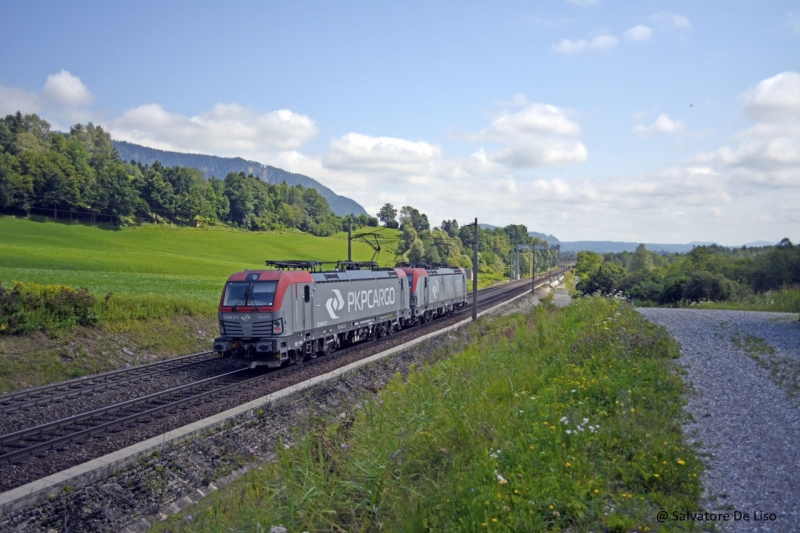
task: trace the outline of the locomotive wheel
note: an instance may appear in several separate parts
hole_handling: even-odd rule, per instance
[[[291,356],[290,355],[290,360],[291,364],[298,364],[302,363],[305,358],[305,354],[303,352],[299,350],[295,350]]]

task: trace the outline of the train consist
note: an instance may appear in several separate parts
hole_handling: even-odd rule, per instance
[[[214,341],[214,350],[253,368],[264,365],[272,367],[297,363],[359,341],[379,338],[406,327],[454,312],[466,305],[466,272],[460,268],[412,265],[381,269],[372,263],[340,262],[334,270],[322,270],[322,263],[310,261],[266,261],[272,269],[237,272],[229,277],[220,299],[219,318],[221,336]]]

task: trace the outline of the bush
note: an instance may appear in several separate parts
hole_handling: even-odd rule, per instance
[[[57,285],[41,285],[16,282],[13,289],[9,291],[0,285],[0,334],[18,334],[37,331],[53,332],[58,329],[82,325],[93,325],[97,323],[98,318],[95,312],[96,299],[86,288],[75,289],[70,287]]]
[[[582,278],[576,288],[584,294],[593,294],[596,292],[603,294],[612,294],[615,292],[625,276],[625,270],[619,265],[612,263],[603,263],[596,271]]]
[[[687,284],[683,287],[683,299],[691,302],[706,301],[719,301],[726,300],[736,293],[733,282],[721,275],[714,274],[704,271],[698,271],[691,274]]]

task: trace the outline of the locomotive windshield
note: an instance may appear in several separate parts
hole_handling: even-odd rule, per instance
[[[257,281],[255,282],[229,282],[226,287],[225,294],[223,301],[223,306],[272,306],[274,303],[274,298],[278,282],[276,281]]]

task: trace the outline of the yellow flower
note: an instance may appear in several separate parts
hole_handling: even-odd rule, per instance
[[[678,459],[677,462],[680,465],[685,465],[685,461],[681,459]]]
[[[599,494],[600,491],[598,489],[594,489],[594,493]]]
[[[496,518],[492,518],[492,522],[498,522],[498,519]]]
[[[481,525],[483,526],[481,527],[487,527],[487,523],[485,522],[484,521]]]
[[[571,467],[572,466],[570,462],[566,462],[566,466],[569,467]]]

